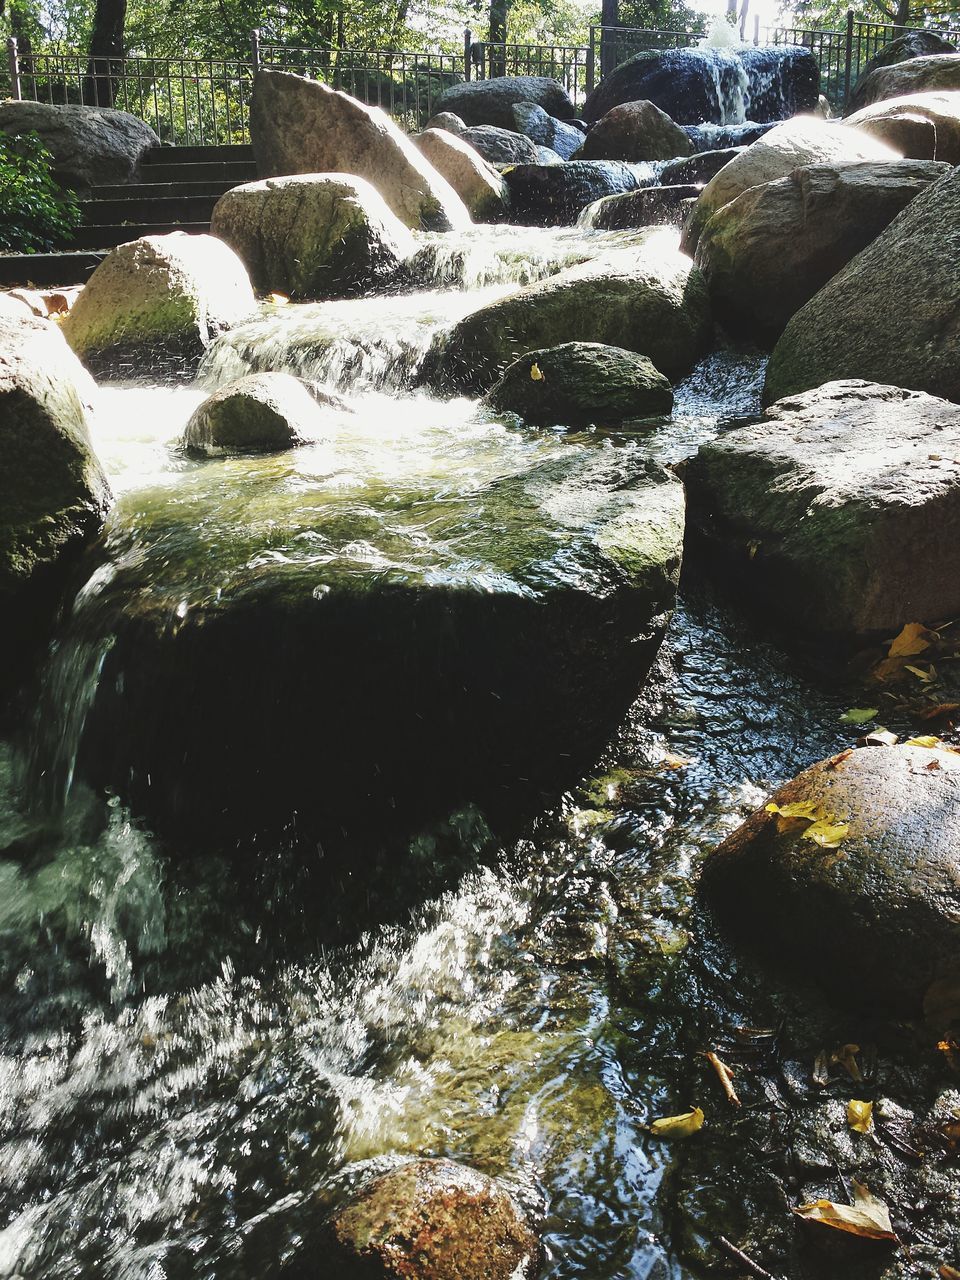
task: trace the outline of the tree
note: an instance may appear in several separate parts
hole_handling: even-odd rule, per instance
[[[83,100],[87,103],[112,108],[115,98],[115,77],[118,73],[117,61],[124,57],[124,32],[128,0],[96,0],[89,46],[87,74],[82,87]]]

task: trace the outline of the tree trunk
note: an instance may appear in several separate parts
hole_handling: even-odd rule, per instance
[[[896,19],[895,18],[896,25],[907,27],[910,23],[910,0],[898,0]]]
[[[94,19],[89,49],[88,69],[83,88],[84,103],[106,107],[113,107],[116,93],[116,77],[122,69],[117,65],[124,53],[124,34],[127,0],[96,0]]]
[[[489,17],[489,43],[494,46],[502,46],[506,44],[507,30],[507,16],[509,4],[509,0],[490,0]],[[503,76],[506,72],[505,51],[501,48],[494,48],[491,52],[489,63],[489,75],[494,76]]]

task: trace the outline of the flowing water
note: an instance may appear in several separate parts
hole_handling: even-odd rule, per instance
[[[94,796],[74,774],[75,753],[109,642],[64,628],[43,675],[46,742],[25,722],[0,751],[0,1135],[0,1276],[61,1280],[232,1280],[275,1275],[284,1259],[308,1249],[322,1211],[363,1174],[409,1155],[448,1155],[505,1178],[542,1224],[553,1280],[675,1280],[724,1273],[716,1236],[753,1228],[764,1258],[800,1277],[828,1273],[795,1268],[783,1185],[797,1195],[796,1138],[830,1106],[797,1083],[821,1043],[844,1043],[873,1030],[729,954],[691,896],[698,859],[779,781],[851,740],[838,714],[856,698],[850,689],[816,680],[716,604],[704,583],[688,588],[649,684],[594,776],[499,846],[477,812],[462,811],[411,844],[410,859],[456,849],[448,884],[413,909],[331,948],[318,943],[289,849],[260,849],[254,867],[213,851],[180,858],[110,796]],[[175,448],[184,422],[205,392],[193,386],[105,388],[95,440],[117,496],[102,557],[73,609],[81,617],[130,569],[172,603],[218,589],[239,554],[227,539],[271,519],[306,530],[316,490],[368,498],[373,475],[391,492],[429,451],[438,492],[462,482],[462,470],[510,469],[515,452],[577,456],[591,434],[530,433],[468,401],[445,403],[402,389],[436,327],[478,304],[478,290],[510,287],[486,249],[488,267],[454,267],[473,289],[317,307],[276,307],[216,345],[201,375],[212,386],[250,367],[289,368],[350,392],[350,412],[338,425],[351,444],[333,460],[320,440],[282,468],[265,459],[192,462]],[[633,443],[664,464],[678,461],[737,417],[756,411],[763,362],[754,353],[721,349],[678,389],[675,413]],[[741,1087],[750,1105],[733,1118],[698,1052],[731,1039],[739,1026],[772,1028]],[[608,243],[603,237],[545,232],[513,281]],[[698,1145],[657,1144],[644,1126],[701,1101],[711,1120]],[[913,1243],[918,1266],[953,1260],[936,1232]],[[370,540],[352,549],[359,571],[370,571]],[[184,545],[204,547],[183,577]],[[41,760],[45,789],[23,762]]]

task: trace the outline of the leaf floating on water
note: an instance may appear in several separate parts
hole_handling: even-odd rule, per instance
[[[931,630],[919,623],[907,623],[891,644],[888,653],[889,658],[907,657],[914,656],[927,650],[933,642],[939,639],[938,633]]]
[[[898,1237],[893,1230],[888,1207],[883,1201],[873,1195],[866,1186],[854,1181],[854,1201],[852,1205],[842,1205],[823,1199],[794,1208],[793,1212],[805,1220],[848,1233],[864,1239],[899,1243]]]
[[[803,839],[809,839],[821,847],[827,849],[837,848],[849,834],[850,828],[848,823],[838,823],[826,818],[815,822],[803,832]]]
[[[950,1265],[944,1264],[940,1266],[938,1274],[941,1280],[960,1280],[960,1271]]]
[[[668,1140],[686,1138],[699,1131],[703,1126],[705,1117],[702,1108],[695,1107],[691,1111],[677,1115],[654,1120],[649,1127],[651,1132],[654,1136]]]
[[[873,1101],[849,1100],[847,1107],[847,1121],[850,1128],[855,1131],[864,1134],[868,1133],[872,1126]]]
[[[863,724],[873,720],[879,715],[879,708],[851,708],[840,717],[840,723]]]
[[[531,380],[536,382],[545,380],[544,376],[537,363],[535,362],[531,365],[530,372],[530,376]]]
[[[661,761],[661,768],[668,769],[678,770],[686,767],[693,763],[693,758],[683,756],[667,751]]]
[[[716,1073],[726,1096],[731,1105],[738,1107],[742,1105],[732,1081],[734,1072],[732,1068],[721,1060],[715,1052],[707,1051],[704,1055]]]

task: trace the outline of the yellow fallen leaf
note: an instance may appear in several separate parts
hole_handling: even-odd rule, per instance
[[[672,769],[682,769],[693,763],[693,758],[683,756],[667,751],[659,764],[661,768]]]
[[[530,378],[534,381],[540,381],[544,380],[544,376],[537,363],[532,363],[530,370]]]
[[[864,1185],[854,1181],[854,1203],[848,1206],[822,1199],[794,1208],[793,1212],[805,1220],[848,1233],[864,1239],[898,1242],[898,1238],[893,1230],[888,1207],[882,1200],[872,1195]]]
[[[804,819],[814,822],[818,817],[816,806],[810,801],[787,803],[784,807],[770,801],[766,806],[766,811],[789,819]]]
[[[891,644],[887,655],[892,658],[913,656],[923,652],[930,647],[931,643],[939,638],[938,634],[930,630],[920,623],[907,623]]]
[[[960,1280],[960,1271],[946,1264],[940,1266],[938,1274],[941,1280]]]
[[[652,1134],[657,1137],[666,1139],[685,1138],[690,1136],[700,1130],[704,1123],[704,1113],[701,1108],[695,1107],[689,1112],[669,1117],[660,1118],[653,1121],[649,1127]]]
[[[840,844],[849,834],[849,823],[836,823],[827,818],[816,821],[803,832],[803,838],[811,840],[823,848],[837,848]]]
[[[849,1100],[847,1107],[847,1121],[850,1128],[857,1132],[865,1134],[870,1131],[872,1125],[873,1101]]]
[[[911,673],[923,682],[931,682],[937,678],[937,673],[935,667],[931,664],[929,670],[925,671],[920,668],[910,664],[905,664],[904,669]]]
[[[938,748],[941,744],[940,739],[933,735],[922,735],[907,739],[905,745],[914,746],[930,749]]]

